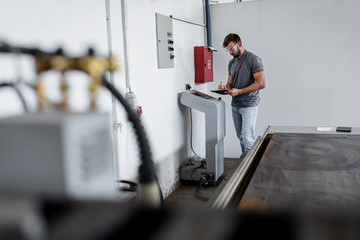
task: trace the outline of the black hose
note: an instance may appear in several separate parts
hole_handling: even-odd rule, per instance
[[[17,53],[26,54],[34,56],[38,56],[47,57],[62,55],[63,55],[62,52],[63,51],[57,50],[53,52],[49,52],[43,51],[37,48],[29,48],[17,47],[11,46],[6,43],[2,41],[0,41],[0,52],[3,53]]]
[[[150,147],[145,130],[138,116],[132,109],[125,99],[117,90],[106,78],[104,73],[102,78],[102,82],[105,87],[114,95],[123,106],[127,112],[129,121],[132,123],[137,137],[138,145],[140,151],[140,155],[141,161],[138,172],[139,172],[139,183],[156,183],[158,188],[160,200],[160,206],[164,206],[164,200],[160,186],[156,175]]]
[[[28,108],[24,97],[14,83],[0,83],[0,88],[5,87],[10,87],[14,89],[14,90],[18,96],[21,102],[25,112],[28,112]]]
[[[127,112],[129,121],[132,123],[136,134],[139,147],[140,153],[141,162],[139,168],[139,181],[142,183],[148,183],[157,181],[154,164],[153,163],[152,156],[149,143],[146,134],[139,117],[135,113],[125,99],[110,82],[106,80],[105,74],[102,79],[103,84],[119,101],[123,106]]]

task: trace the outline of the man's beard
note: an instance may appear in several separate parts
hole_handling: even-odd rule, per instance
[[[241,53],[240,49],[239,48],[237,53],[233,55],[233,57],[238,58],[239,57]]]

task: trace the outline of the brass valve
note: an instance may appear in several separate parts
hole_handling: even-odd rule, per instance
[[[91,100],[91,106],[94,110],[96,107],[96,94],[98,89],[102,84],[101,82],[103,74],[107,71],[113,71],[118,70],[119,64],[116,58],[112,57],[106,58],[102,58],[90,55],[90,56],[72,58],[58,55],[60,56],[35,56],[36,64],[36,71],[38,75],[46,71],[52,70],[56,70],[60,71],[64,75],[68,71],[74,70],[78,70],[83,72],[89,75],[93,80],[89,88]],[[39,102],[44,103],[45,96],[42,91],[38,96],[42,98]],[[67,92],[64,85],[62,85],[62,93]],[[64,106],[68,103],[64,100]],[[43,107],[43,103],[42,105],[40,109],[44,108]]]
[[[70,58],[62,56],[44,57],[38,56],[34,59],[36,59],[36,70],[37,74],[41,74],[43,72],[50,70],[57,70],[61,72],[64,72],[72,70],[77,70],[82,71],[90,75],[94,81],[100,80],[105,71],[113,71],[117,70],[119,65],[117,59],[113,57],[105,58],[101,58],[93,56],[87,56],[79,58]]]

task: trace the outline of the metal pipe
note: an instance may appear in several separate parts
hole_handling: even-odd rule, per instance
[[[207,41],[207,46],[212,46],[211,37],[211,30],[210,15],[210,11],[209,0],[205,0],[205,4],[206,20],[206,25]]]
[[[205,24],[197,23],[191,21],[178,18],[176,18],[171,15],[170,14],[170,18],[172,18],[172,19],[180,21],[191,24],[203,27],[207,27],[206,26]]]
[[[204,35],[204,46],[208,45],[207,44],[207,37],[206,22],[206,5],[205,0],[202,1],[203,11],[203,20],[205,24]]]
[[[111,96],[112,100],[112,108],[113,126],[114,132],[113,130],[114,138],[114,154],[115,174],[116,180],[120,180],[119,171],[119,159],[118,138],[118,131],[120,127],[121,129],[121,123],[118,122],[116,106],[116,99],[114,95]],[[109,0],[105,0],[106,8],[106,13],[107,29],[108,47],[108,51],[109,57],[112,57],[113,55],[112,43],[111,26],[110,5],[110,4]],[[114,84],[114,73],[110,71],[110,81],[113,86]]]
[[[128,44],[128,39],[127,32],[128,28],[127,21],[127,13],[126,0],[121,0],[121,4],[122,20],[122,31],[123,37],[124,55],[124,62],[125,72],[126,88],[130,89],[131,85],[130,83],[129,66]]]

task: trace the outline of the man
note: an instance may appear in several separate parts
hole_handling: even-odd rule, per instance
[[[258,109],[258,105],[260,100],[259,95],[259,90],[265,88],[266,83],[263,64],[261,59],[254,54],[244,49],[240,38],[237,34],[231,33],[224,38],[223,46],[233,57],[233,59],[229,61],[228,70],[228,79],[226,85],[219,84],[219,89],[228,89],[227,93],[232,96],[232,115],[238,139],[239,137],[242,153],[245,154],[250,150],[255,140],[254,133],[255,125]]]

